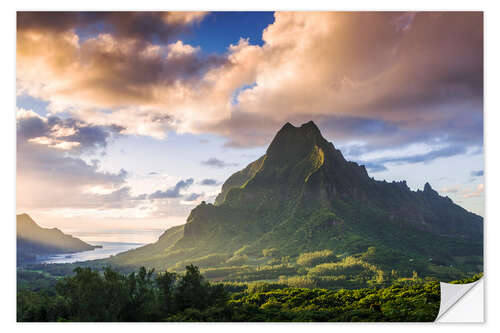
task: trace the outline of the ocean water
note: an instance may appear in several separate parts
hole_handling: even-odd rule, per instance
[[[89,244],[94,245],[101,245],[103,248],[97,248],[93,250],[80,252],[76,253],[71,253],[57,254],[45,256],[39,256],[37,261],[40,263],[72,263],[98,259],[103,259],[117,254],[123,252],[145,245],[141,243],[132,243],[110,242],[99,242],[88,242]]]

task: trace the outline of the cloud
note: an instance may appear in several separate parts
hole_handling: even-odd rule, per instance
[[[433,150],[437,146],[449,146],[457,155],[461,153],[458,145],[466,148],[482,146],[482,14],[462,13],[275,13],[276,21],[263,32],[264,46],[258,52],[244,41],[234,48],[234,55],[247,51],[257,58],[258,67],[248,82],[254,82],[251,88],[238,93],[238,102],[229,118],[217,123],[211,130],[223,133],[229,138],[227,146],[242,147],[267,144],[286,120],[300,124],[313,118],[327,137],[342,145],[357,142],[364,152],[401,148],[417,143],[428,144]],[[413,163],[426,158],[430,160],[446,153],[442,151],[435,155],[417,156],[402,162]],[[460,37],[455,34],[457,29],[463,32]],[[453,55],[462,50],[458,58]],[[465,25],[461,18],[469,20]]]
[[[363,164],[366,168],[369,171],[373,173],[382,172],[382,171],[386,171],[388,169],[383,164],[379,164],[370,162],[364,162]]]
[[[99,186],[112,190],[120,188],[125,182],[128,175],[127,171],[123,169],[116,172],[110,172],[102,170],[98,158],[88,161],[81,158],[82,153],[90,156],[98,150],[106,147],[108,141],[113,135],[114,128],[110,128],[91,125],[69,118],[63,119],[56,117],[43,117],[30,110],[18,109],[16,116],[17,138],[17,205],[26,209],[60,206],[64,207],[73,206],[78,207],[97,203],[84,193],[90,187]]]
[[[472,177],[479,177],[484,175],[484,171],[482,170],[478,170],[476,171],[471,171],[471,173],[470,173]]]
[[[181,14],[140,12],[114,13],[52,13],[18,13],[17,48],[17,91],[49,102],[48,109],[52,112],[71,112],[73,117],[99,125],[115,125],[123,128],[123,133],[144,135],[163,138],[166,131],[179,122],[187,122],[208,102],[198,95],[202,92],[207,93],[213,83],[198,80],[214,67],[223,66],[228,60],[223,56],[199,54],[199,48],[184,44],[181,40],[171,41],[169,37],[186,30],[186,24],[200,19],[204,14]],[[206,117],[217,117],[215,112]]]
[[[131,38],[151,41],[158,40],[169,40],[188,26],[201,21],[208,13],[204,12],[148,12],[144,11],[138,12],[64,12],[17,12],[17,27],[18,31],[26,31],[35,32],[42,31],[46,33],[62,33],[70,30],[77,29],[83,34],[90,34],[98,32],[102,33],[106,32],[111,33],[121,38]]]
[[[100,150],[106,148],[108,143],[116,134],[117,128],[92,125],[70,118],[60,118],[55,116],[43,117],[31,110],[18,109],[16,117],[17,121],[17,208],[24,211],[38,211],[51,212],[56,215],[80,216],[84,215],[98,217],[98,216],[115,217],[126,215],[130,217],[146,217],[157,218],[167,216],[184,216],[190,208],[185,205],[180,204],[180,200],[195,202],[197,194],[187,194],[183,200],[183,192],[195,182],[192,178],[179,181],[176,185],[164,191],[157,191],[151,194],[135,192],[129,183],[129,173],[123,169],[113,172],[102,170],[100,160],[94,157],[100,155]],[[57,140],[64,142],[78,142],[77,146],[64,150],[54,145]],[[173,199],[171,200],[153,200],[155,199]]]
[[[403,164],[424,163],[428,163],[436,159],[450,157],[467,153],[467,148],[460,145],[448,145],[448,146],[432,149],[431,151],[424,153],[407,155],[403,156],[393,157],[376,158],[368,161],[359,161],[359,163],[365,165],[366,168],[372,172],[377,172],[386,171],[387,169],[386,164],[394,164],[398,165]]]
[[[100,161],[95,157],[100,155],[99,151],[107,146],[109,140],[115,135],[116,128],[91,125],[69,118],[62,119],[54,116],[43,117],[30,110],[18,109],[17,115],[17,208],[23,211],[40,212],[62,216],[123,217],[135,218],[140,217],[157,218],[167,216],[184,216],[189,207],[180,203],[182,192],[195,182],[192,178],[181,181],[165,191],[157,191],[149,195],[145,193],[135,193],[129,183],[129,173],[123,169],[113,172],[102,170]],[[65,142],[78,142],[77,146],[64,150],[54,144],[58,140]],[[198,197],[190,193],[185,200],[194,202]],[[174,200],[150,200],[149,199],[170,198]]]
[[[253,45],[245,38],[230,46],[225,54],[207,55],[200,49],[171,37],[204,15],[185,15],[174,19],[154,14],[120,13],[61,17],[56,23],[52,16],[31,18],[27,16],[18,21],[17,54],[18,91],[49,101],[51,112],[67,111],[74,117],[99,126],[118,125],[121,134],[136,134],[164,138],[167,131],[219,134],[227,138],[226,147],[254,147],[267,145],[276,131],[287,121],[301,123],[313,119],[334,143],[344,145],[358,144],[359,152],[401,148],[420,142],[431,147],[444,146],[460,155],[459,145],[467,149],[482,146],[483,118],[483,17],[481,12],[428,12],[416,13],[380,12],[277,12],[273,23],[262,32],[263,46]],[[444,151],[435,155],[417,156],[396,163],[413,163],[442,156]],[[157,30],[161,36],[155,39],[151,32]]]
[[[113,135],[118,135],[121,129],[115,126],[100,126],[92,125],[70,118],[63,119],[56,116],[43,117],[30,110],[18,109],[16,114],[17,124],[17,135],[21,145],[27,142],[57,149],[84,152],[93,151],[97,149],[106,147],[108,139]]]
[[[130,186],[124,186],[109,193],[103,194],[92,194],[86,193],[87,199],[85,205],[89,208],[93,208],[98,207],[102,209],[133,208],[139,205],[141,200],[145,200],[147,198],[147,194],[135,195],[132,194]]]
[[[185,201],[194,201],[198,199],[199,197],[203,196],[203,193],[192,193],[190,194],[185,197],[184,198]]]
[[[68,141],[64,141],[50,138],[46,137],[37,137],[35,138],[29,139],[28,142],[40,144],[44,145],[48,145],[50,147],[63,150],[70,150],[74,148],[79,146],[81,144],[78,142]]]
[[[434,160],[438,158],[449,157],[466,153],[466,148],[462,146],[451,145],[441,148],[433,150],[427,153],[411,155],[402,157],[390,158],[381,159],[380,161],[383,163],[394,163],[398,164],[413,163],[425,163]]]
[[[222,64],[225,59],[211,55],[203,56],[194,51],[180,53],[179,49],[191,47],[179,41],[173,44],[161,45],[146,44],[141,40],[130,40],[122,41],[109,34],[100,34],[82,41],[75,33],[67,32],[64,36],[56,35],[41,35],[19,32],[18,39],[17,59],[18,64],[17,82],[19,91],[50,101],[49,109],[54,112],[69,110],[82,117],[92,115],[94,120],[104,122],[108,116],[116,125],[125,127],[130,132],[137,132],[137,128],[129,128],[132,124],[128,117],[144,119],[147,124],[162,123],[165,127],[184,106],[165,114],[164,107],[174,108],[173,102],[185,102],[183,96],[177,96],[179,89],[196,88],[198,78],[213,66]],[[146,131],[137,134],[152,135]],[[109,110],[102,113],[102,109]]]
[[[458,193],[459,192],[459,188],[457,187],[445,187],[443,188],[438,192],[448,194],[454,193]]]
[[[201,185],[208,186],[214,186],[219,184],[219,183],[216,179],[212,179],[208,178],[209,179],[203,179],[200,183]]]
[[[221,168],[233,166],[237,166],[239,164],[235,163],[228,163],[222,160],[218,159],[214,157],[212,157],[205,161],[201,161],[201,165],[208,166],[216,168]]]
[[[462,196],[465,198],[469,198],[478,197],[482,196],[484,191],[484,184],[480,183],[475,189],[469,190],[465,190],[462,192]]]
[[[186,189],[193,184],[194,181],[193,178],[187,178],[189,179],[179,181],[174,187],[170,188],[165,191],[161,191],[159,190],[153,193],[148,196],[149,199],[156,199],[173,198],[177,198],[181,197],[180,191]]]
[[[84,193],[89,187],[100,186],[111,189],[118,188],[124,184],[128,175],[127,171],[122,169],[118,172],[114,173],[100,170],[97,160],[90,164],[82,159],[77,157],[61,156],[62,152],[57,152],[44,149],[31,149],[23,154],[18,153],[17,164],[17,206],[26,209],[61,207],[78,207],[95,205],[100,206],[101,202],[97,200],[90,200],[90,196]]]

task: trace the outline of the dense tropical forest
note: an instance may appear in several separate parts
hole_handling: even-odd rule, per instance
[[[181,274],[166,271],[159,273],[142,267],[139,271],[125,274],[107,267],[100,271],[85,267],[77,267],[72,275],[57,279],[49,274],[24,270],[18,271],[17,320],[22,322],[31,321],[71,321],[86,322],[99,321],[110,322],[123,321],[127,322],[160,321],[334,321],[338,322],[361,321],[433,321],[439,312],[440,296],[439,282],[435,279],[422,279],[415,275],[412,279],[401,279],[388,287],[353,289],[330,289],[292,287],[283,283],[225,283],[209,282],[200,272],[198,267],[189,264]],[[482,276],[477,275],[472,278],[456,282],[463,283],[473,282]]]

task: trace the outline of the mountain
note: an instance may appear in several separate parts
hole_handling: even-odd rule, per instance
[[[97,247],[86,243],[81,240],[70,235],[65,234],[60,230],[56,228],[49,229],[40,227],[29,215],[25,214],[16,215],[17,221],[17,259],[18,263],[29,262],[35,260],[37,255],[41,255],[67,253],[71,253],[92,250]]]
[[[311,274],[310,268],[300,270],[299,264],[308,258],[317,257],[321,266],[341,261],[345,265],[354,264],[381,274],[410,274],[414,272],[443,279],[461,278],[468,272],[482,272],[483,219],[453,203],[450,198],[441,196],[426,182],[423,191],[411,191],[405,181],[395,182],[377,181],[369,176],[364,166],[345,160],[340,150],[323,138],[317,126],[311,121],[299,127],[287,123],[278,132],[264,155],[227,179],[213,205],[203,202],[191,211],[186,224],[167,230],[156,243],[118,255],[108,261],[112,264],[132,266],[144,265],[164,269],[176,269],[187,263],[194,263],[207,268],[205,275],[236,280],[251,276],[265,276],[254,272],[262,269],[262,265],[293,267],[289,270],[278,270],[285,275]],[[239,266],[238,278],[232,273]],[[325,260],[320,252],[331,259]],[[209,269],[222,272],[213,274]]]

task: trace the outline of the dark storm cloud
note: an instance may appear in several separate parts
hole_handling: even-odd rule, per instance
[[[235,163],[229,163],[219,159],[212,157],[205,161],[201,161],[201,165],[217,168],[221,168],[233,166],[237,166],[239,164]]]
[[[148,196],[149,199],[154,199],[173,198],[177,198],[181,197],[180,191],[186,189],[193,184],[194,181],[192,177],[188,179],[179,181],[175,186],[170,188],[165,191],[161,191],[159,190],[153,193]]]

